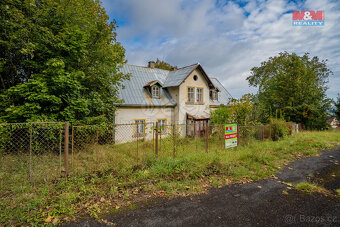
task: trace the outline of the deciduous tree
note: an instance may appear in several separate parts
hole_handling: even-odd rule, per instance
[[[330,107],[331,100],[326,97],[327,84],[329,75],[332,73],[327,67],[326,60],[321,60],[317,57],[310,57],[308,53],[301,56],[284,52],[261,63],[261,66],[252,68],[251,75],[247,79],[250,85],[258,88],[258,92],[257,97],[262,106],[263,115],[275,117],[279,111],[287,121],[292,121],[305,124],[308,128],[322,128],[326,127],[326,119],[327,111]]]
[[[115,21],[109,22],[109,18],[99,1],[87,0],[58,1],[54,0],[3,0],[0,4],[1,15],[0,28],[0,95],[0,120],[14,122],[44,120],[48,121],[63,120],[87,123],[96,123],[104,121],[111,121],[114,113],[114,103],[119,102],[117,95],[117,88],[125,76],[119,73],[119,65],[125,62],[125,50],[116,40]]]

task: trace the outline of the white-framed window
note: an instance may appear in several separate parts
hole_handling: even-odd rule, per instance
[[[152,93],[151,91],[152,95],[152,98],[159,98],[160,96],[160,88],[157,86],[152,86],[151,89]]]
[[[196,102],[201,103],[203,103],[203,88],[197,88],[196,91]]]
[[[187,92],[188,100],[186,100],[190,103],[194,103],[195,101],[195,88],[193,87],[187,87]]]
[[[158,126],[159,128],[161,133],[166,133],[166,129],[167,121],[166,119],[158,119],[157,122],[158,122]]]
[[[134,120],[134,132],[135,136],[144,136],[145,132],[145,120],[139,119],[138,120]]]

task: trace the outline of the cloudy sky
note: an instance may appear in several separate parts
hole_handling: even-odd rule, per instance
[[[119,26],[117,30],[118,40],[125,47],[128,64],[146,65],[148,61],[158,58],[180,67],[198,62],[202,64],[208,74],[219,79],[233,96],[237,98],[246,93],[255,92],[255,88],[249,88],[246,79],[250,74],[250,69],[255,66],[259,66],[261,62],[283,51],[294,52],[300,55],[307,52],[322,59],[328,59],[328,66],[335,73],[330,77],[328,95],[333,99],[340,91],[340,1],[322,0],[293,1],[273,0],[249,0],[233,1],[211,0],[103,0],[103,4],[111,18],[116,20]],[[325,10],[325,26],[292,26],[292,10]]]

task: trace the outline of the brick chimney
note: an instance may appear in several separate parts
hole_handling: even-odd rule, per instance
[[[155,66],[155,62],[153,61],[149,61],[148,64],[149,69],[150,68],[154,68]]]

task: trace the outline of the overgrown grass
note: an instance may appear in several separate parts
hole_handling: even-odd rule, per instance
[[[294,187],[297,189],[309,194],[317,192],[320,193],[325,194],[327,195],[331,193],[326,189],[325,188],[318,185],[307,182],[300,182]]]
[[[325,131],[323,132],[307,132],[299,133],[276,142],[270,141],[253,141],[246,146],[242,146],[226,150],[223,149],[223,141],[212,136],[208,154],[205,150],[205,144],[203,139],[195,140],[183,138],[176,148],[176,157],[173,159],[174,149],[166,139],[162,140],[162,148],[159,152],[159,159],[155,159],[153,151],[153,144],[149,141],[140,141],[137,161],[136,143],[130,143],[118,145],[106,145],[89,147],[81,152],[75,153],[70,164],[71,174],[70,178],[58,178],[59,156],[52,155],[41,156],[33,166],[40,174],[34,177],[35,187],[31,187],[28,181],[23,179],[29,177],[27,165],[29,157],[12,155],[2,156],[0,170],[1,177],[0,202],[0,225],[40,224],[45,222],[52,223],[58,223],[71,220],[83,215],[87,214],[97,218],[109,212],[116,212],[122,209],[130,209],[135,208],[139,201],[147,201],[148,197],[165,196],[169,197],[203,192],[209,187],[213,186],[217,187],[234,182],[249,181],[268,177],[276,173],[285,163],[305,156],[316,155],[317,151],[331,148],[340,144],[340,131]],[[24,163],[20,168],[20,163]]]

